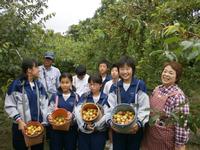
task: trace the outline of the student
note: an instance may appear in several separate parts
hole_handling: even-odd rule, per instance
[[[39,71],[37,62],[33,59],[28,58],[23,60],[21,68],[22,68],[22,75],[17,79],[12,82],[8,89],[5,99],[5,110],[9,116],[9,117],[13,119],[12,130],[12,136],[13,148],[16,150],[28,150],[28,147],[26,147],[23,134],[21,133],[25,131],[26,123],[29,121],[38,121],[41,123],[46,123],[47,112],[48,102],[47,95],[43,86],[37,79],[39,76]],[[43,150],[43,142],[42,144],[38,144],[33,146],[31,146],[31,150]]]
[[[69,111],[73,114],[74,112],[74,108],[78,99],[78,95],[74,92],[71,90],[72,84],[72,78],[71,74],[66,73],[62,73],[59,80],[60,82],[60,86],[57,93],[52,95],[51,100],[50,98],[50,103],[48,111],[50,114],[48,115],[48,119],[50,123],[52,122],[52,118],[51,113],[52,112],[56,109],[54,108],[63,108]],[[76,150],[77,136],[77,125],[73,122],[72,121],[72,125],[69,130],[70,131],[60,131],[52,129],[51,136],[51,141],[50,139],[51,144],[50,149],[53,150]]]
[[[78,148],[80,150],[104,150],[105,145],[107,138],[106,116],[105,114],[108,114],[106,113],[109,109],[109,106],[107,102],[107,95],[102,92],[101,93],[102,80],[100,76],[98,75],[92,75],[91,77],[90,75],[88,82],[89,82],[89,86],[91,91],[83,94],[75,110],[75,113],[79,129]],[[89,102],[97,104],[101,106],[104,112],[102,118],[98,121],[93,124],[87,124],[82,120],[80,112],[82,106],[85,102]]]
[[[119,70],[117,65],[115,64],[113,64],[111,68],[111,74],[112,80],[111,80],[107,82],[106,83],[104,87],[104,88],[103,92],[108,95],[110,92],[112,84],[116,84],[118,82],[119,78]]]
[[[118,66],[119,64],[119,74],[121,78],[121,79],[117,84],[112,90],[108,97],[108,101],[111,107],[111,111],[112,113],[112,109],[118,104],[123,103],[131,104],[129,105],[136,104],[136,109],[134,106],[137,116],[137,120],[136,122],[130,130],[128,134],[123,134],[113,128],[113,150],[139,150],[143,134],[143,128],[146,122],[148,122],[149,114],[149,110],[146,110],[146,108],[149,108],[149,99],[146,93],[146,87],[143,81],[139,80],[134,77],[135,70],[135,66],[134,62],[132,58],[128,56],[122,56],[119,61]],[[110,116],[107,120],[111,127],[112,127],[111,116],[110,114]]]
[[[113,64],[111,68],[111,74],[112,80],[111,80],[107,82],[106,83],[104,87],[103,92],[108,95],[111,91],[112,89],[111,87],[116,85],[119,80],[119,71],[118,66],[117,64]],[[109,144],[109,148],[110,150],[113,149],[112,146],[112,129],[109,129],[109,142],[111,142],[106,144]]]
[[[89,90],[88,80],[89,76],[90,75],[86,74],[86,67],[83,65],[79,65],[75,70],[76,75],[74,76],[73,77],[73,85],[76,89],[76,93],[80,95],[78,96],[80,96],[84,93],[88,92]]]
[[[111,76],[108,74],[109,68],[109,62],[105,59],[103,59],[99,62],[98,67],[99,75],[101,76],[102,80],[102,87],[101,88],[103,91],[104,87],[104,86],[106,83],[107,82],[110,80],[111,80]]]

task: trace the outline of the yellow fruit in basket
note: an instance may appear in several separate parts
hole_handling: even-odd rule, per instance
[[[58,116],[53,119],[54,124],[59,125],[63,125],[64,124],[66,119],[65,120],[64,116]]]
[[[82,114],[83,120],[87,121],[91,121],[95,119],[97,116],[98,109],[97,111],[97,109],[89,108],[84,110],[83,109]]]
[[[125,125],[131,122],[134,118],[134,113],[130,111],[121,111],[117,112],[117,113],[112,116],[114,117],[112,117],[114,122],[122,125]]]
[[[29,136],[35,136],[39,135],[42,131],[42,130],[41,126],[35,125],[32,125],[28,126],[25,130],[25,134]]]

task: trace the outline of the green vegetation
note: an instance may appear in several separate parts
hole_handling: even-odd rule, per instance
[[[51,17],[55,14],[51,14],[37,21],[47,6],[47,0],[25,0],[12,1],[0,0],[0,69],[1,98],[4,99],[4,95],[8,85],[20,72],[20,63],[22,58],[29,56],[35,57],[41,62],[44,51],[53,49],[56,53],[56,58],[55,65],[63,71],[73,72],[75,66],[79,64],[85,64],[90,72],[95,72],[97,68],[97,61],[103,57],[115,62],[123,54],[127,54],[133,56],[137,62],[137,70],[136,74],[139,78],[144,79],[150,92],[154,87],[160,83],[160,76],[162,65],[165,61],[172,60],[176,60],[182,63],[184,68],[184,73],[181,81],[180,86],[189,98],[191,109],[190,126],[193,131],[197,131],[200,125],[199,111],[200,105],[200,96],[199,92],[200,88],[200,23],[200,0],[194,0],[189,1],[183,0],[118,0],[102,0],[102,6],[96,12],[92,18],[80,21],[78,25],[72,25],[65,35],[49,30],[43,30],[43,22]],[[3,100],[0,101],[0,121],[1,131],[6,139],[10,139],[10,123],[3,112]],[[197,136],[193,136],[191,143],[200,144]]]

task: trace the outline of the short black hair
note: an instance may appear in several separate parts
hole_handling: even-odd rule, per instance
[[[111,67],[111,71],[113,68],[117,68],[118,72],[119,70],[118,64],[113,64]]]
[[[68,78],[72,83],[73,80],[72,75],[69,73],[64,72],[60,75],[59,80],[60,82],[62,79],[63,78]]]
[[[98,74],[93,74],[95,75],[90,75],[89,80],[88,78],[88,83],[94,82],[95,83],[102,84],[102,79],[100,75]]]
[[[101,64],[106,64],[106,65],[108,69],[110,64],[109,61],[106,59],[104,58],[100,60],[98,64],[98,68],[100,65]]]
[[[28,69],[32,69],[35,65],[36,68],[38,65],[38,63],[35,59],[31,58],[27,58],[23,59],[21,66],[22,70],[22,73],[25,74],[26,74],[26,73]]]
[[[69,73],[64,72],[60,75],[59,79],[60,83],[63,78],[68,78],[71,82],[72,84],[73,81],[72,75]],[[76,90],[76,88],[72,85],[72,90],[71,91],[75,92]],[[58,88],[59,93],[60,92],[62,92],[62,90],[60,86]]]
[[[76,67],[75,70],[76,75],[81,76],[85,75],[86,73],[86,69],[85,65],[80,65]]]
[[[118,66],[119,68],[124,67],[122,66],[126,65],[132,68],[133,74],[134,76],[135,70],[135,62],[133,58],[129,56],[125,55],[124,55],[119,59]]]

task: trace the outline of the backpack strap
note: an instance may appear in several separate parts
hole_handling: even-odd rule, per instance
[[[55,97],[55,103],[54,110],[57,110],[58,108],[58,102],[59,98],[57,94]]]
[[[140,80],[139,80],[136,86],[135,91],[135,103],[137,106],[138,102],[138,92],[139,88]]]
[[[38,85],[37,86],[36,82],[34,82],[36,87],[36,92],[37,100],[38,112],[37,121],[39,121],[40,111],[40,95]]]
[[[140,80],[139,80],[136,86],[135,91],[135,102],[136,103],[132,104],[135,109],[135,113],[137,114],[135,114],[137,117],[139,107],[138,100],[138,94],[139,88]]]
[[[118,87],[118,83],[116,84],[117,86],[116,90],[117,98],[117,103],[120,104],[121,104],[121,94],[120,90],[121,92],[119,85]]]
[[[22,84],[22,102],[23,110],[24,120],[25,124],[27,121],[25,113],[25,107],[26,109],[25,104],[25,88],[24,87],[25,81],[23,79],[21,86]]]

